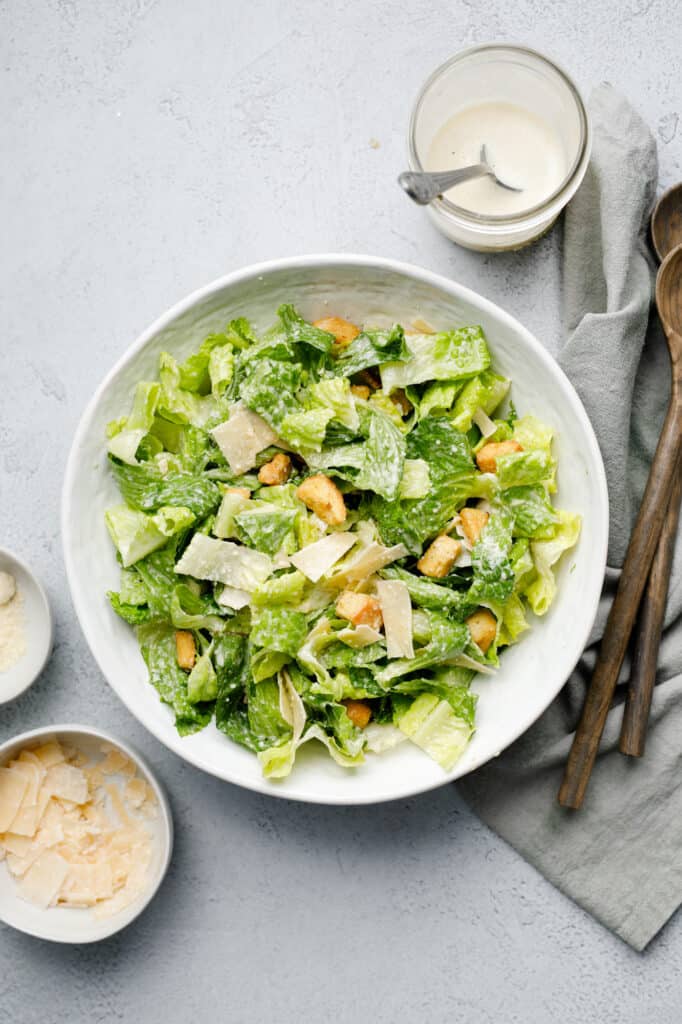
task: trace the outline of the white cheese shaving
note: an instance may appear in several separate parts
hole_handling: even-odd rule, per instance
[[[335,638],[349,646],[356,648],[362,648],[382,640],[382,634],[367,624],[360,624],[354,628],[344,628],[335,634]]]
[[[497,427],[490,417],[485,412],[482,408],[479,408],[473,413],[472,420],[480,430],[483,438],[487,438],[496,432]]]
[[[376,590],[381,609],[386,639],[388,658],[414,658],[412,608],[409,592],[404,582],[397,580],[379,580],[376,584]]]
[[[20,885],[20,891],[23,898],[43,908],[50,906],[55,900],[69,872],[69,863],[60,854],[53,850],[46,850],[41,852],[26,873]]]
[[[389,548],[373,541],[355,555],[336,573],[329,576],[326,582],[330,585],[336,587],[345,587],[349,584],[362,582],[392,562],[407,555],[407,549],[402,543]]]
[[[251,594],[247,591],[228,586],[224,586],[222,590],[216,599],[218,604],[236,611],[248,605],[251,600]]]
[[[8,768],[0,767],[0,832],[4,832],[9,829],[21,806],[23,798],[28,787],[28,779],[23,775]]]
[[[215,539],[202,534],[195,534],[180,560],[175,567],[175,572],[221,583],[242,590],[252,591],[270,575],[272,570],[272,562],[269,556],[255,550],[227,541]]]
[[[357,536],[347,532],[330,534],[309,545],[290,557],[291,563],[313,582],[319,581],[339,559],[351,549],[357,540]]]
[[[213,429],[211,433],[229,464],[233,474],[239,476],[256,466],[256,457],[261,451],[277,441],[277,435],[261,416],[238,403],[231,407],[229,419]]]

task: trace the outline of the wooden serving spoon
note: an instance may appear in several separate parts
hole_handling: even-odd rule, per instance
[[[670,403],[622,570],[617,593],[608,618],[595,669],[569,755],[558,797],[561,806],[577,809],[582,805],[630,636],[664,522],[678,464],[678,454],[682,432],[682,246],[678,246],[666,257],[657,274],[656,301],[670,351],[672,375],[672,390]]]
[[[664,521],[645,592],[640,607],[633,658],[621,730],[619,749],[628,756],[640,757],[644,754],[651,703],[655,684],[659,649],[664,619],[682,495],[682,461],[679,462],[669,502],[669,508]],[[654,249],[660,262],[682,242],[682,183],[667,190],[658,201],[651,218],[651,236]]]

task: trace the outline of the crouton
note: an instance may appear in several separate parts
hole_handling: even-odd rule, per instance
[[[321,519],[330,525],[340,525],[345,521],[347,512],[343,496],[336,484],[328,477],[322,474],[316,474],[306,479],[297,489],[296,493],[298,498]]]
[[[497,468],[496,461],[498,457],[522,451],[523,449],[520,443],[514,440],[499,442],[494,442],[484,445],[479,451],[476,456],[476,461],[479,468],[482,472],[489,473],[495,473]]]
[[[380,389],[381,387],[381,379],[373,369],[367,368],[358,372],[356,376],[359,382],[369,387],[370,391]]]
[[[333,335],[337,343],[342,346],[346,346],[352,342],[360,333],[359,328],[355,325],[344,319],[339,317],[327,317],[319,319],[314,322],[314,326]]]
[[[191,631],[184,630],[179,630],[175,632],[176,652],[176,659],[179,667],[186,670],[191,670],[194,666],[196,658],[196,647],[194,637]]]
[[[481,650],[485,654],[495,638],[497,630],[497,621],[494,615],[488,609],[480,608],[465,620],[473,641]]]
[[[240,486],[231,486],[224,488],[224,494],[236,494],[246,499],[250,499],[251,495],[251,492],[248,488]]]
[[[445,577],[462,551],[462,543],[446,535],[440,535],[432,543],[417,563],[418,570],[425,575],[437,578]]]
[[[290,457],[283,453],[277,453],[269,462],[261,466],[258,475],[258,479],[260,483],[271,486],[284,484],[288,479],[292,470],[292,463]]]
[[[351,393],[357,397],[366,400],[368,400],[370,396],[370,388],[366,385],[351,385]]]
[[[337,600],[335,608],[337,616],[346,619],[355,625],[367,625],[378,631],[383,623],[380,603],[376,598],[368,595],[351,591],[344,591]]]
[[[399,409],[402,416],[408,415],[412,410],[412,405],[403,389],[398,389],[390,395],[391,400]]]
[[[465,535],[472,545],[475,543],[479,537],[489,518],[489,513],[475,508],[463,508],[460,512],[461,525]]]
[[[366,702],[349,699],[343,701],[348,716],[355,726],[361,729],[365,728],[370,720],[372,712],[370,707]]]

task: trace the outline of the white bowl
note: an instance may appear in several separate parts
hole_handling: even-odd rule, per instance
[[[21,899],[16,881],[10,873],[5,863],[0,862],[0,920],[23,932],[39,938],[61,943],[89,943],[107,938],[125,927],[141,914],[156,893],[164,877],[170,862],[173,844],[173,827],[171,813],[165,791],[145,760],[130,746],[104,731],[84,725],[64,724],[31,730],[0,744],[0,765],[4,765],[23,749],[39,745],[54,737],[66,745],[74,746],[88,756],[101,757],[100,744],[106,742],[119,749],[137,765],[139,775],[153,788],[158,804],[158,814],[144,822],[153,835],[154,855],[149,869],[147,886],[134,901],[112,916],[98,920],[89,908],[52,907],[45,909]]]
[[[74,604],[87,641],[106,678],[132,713],[160,740],[187,761],[219,777],[260,792],[305,801],[334,804],[379,802],[429,790],[466,774],[498,754],[530,726],[557,695],[581,655],[595,616],[605,568],[608,527],[608,502],[605,476],[598,445],[584,408],[567,378],[537,340],[515,319],[476,293],[427,271],[390,260],[350,255],[324,255],[279,260],[234,272],[185,298],[142,333],[100,385],[83,415],[70,452],[63,491],[62,524],[65,561]],[[121,499],[106,465],[105,425],[127,411],[136,382],[155,377],[159,353],[165,349],[183,358],[210,332],[220,330],[229,318],[245,315],[261,330],[273,322],[278,305],[291,301],[310,319],[333,312],[359,322],[400,321],[407,325],[419,316],[438,327],[477,323],[485,329],[497,369],[513,378],[512,395],[520,413],[531,412],[555,428],[559,471],[558,504],[583,515],[584,525],[578,547],[562,561],[557,599],[545,618],[536,622],[519,644],[505,653],[495,678],[478,680],[477,733],[454,770],[447,774],[416,747],[406,743],[381,756],[372,756],[357,770],[341,769],[322,751],[303,750],[289,779],[278,782],[264,780],[255,756],[226,738],[213,726],[187,738],[177,736],[172,714],[149,684],[133,631],[110,610],[105,591],[118,587],[119,571],[104,523],[104,510]]]
[[[54,636],[54,624],[51,609],[44,589],[27,565],[8,550],[0,548],[0,572],[6,572],[12,575],[16,582],[18,594],[22,596],[26,651],[13,666],[5,671],[0,671],[0,705],[10,701],[28,689],[41,673],[52,651]]]

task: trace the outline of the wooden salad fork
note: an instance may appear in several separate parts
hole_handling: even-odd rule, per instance
[[[596,665],[570,751],[558,797],[561,806],[577,809],[582,805],[625,654],[671,499],[674,493],[680,473],[679,451],[682,434],[682,244],[667,255],[659,270],[656,285],[656,302],[668,345],[671,360],[672,388],[669,407],[653,461],[636,524],[630,540],[617,591],[607,622]],[[672,544],[674,536],[666,542]]]

